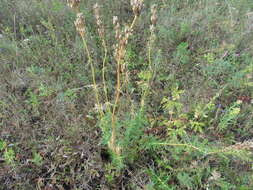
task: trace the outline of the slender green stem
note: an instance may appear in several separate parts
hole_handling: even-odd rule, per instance
[[[184,144],[170,143],[154,143],[151,145],[158,145],[173,146],[182,146],[191,148],[200,151],[198,152],[206,153],[200,149],[199,148],[194,146],[190,144]]]
[[[135,15],[133,20],[130,26],[130,29],[131,31],[134,27],[137,21],[138,16]],[[123,80],[122,88],[124,86],[125,86],[128,80]],[[125,76],[127,75],[126,73]],[[122,64],[123,64],[123,63],[122,62]]]
[[[105,95],[106,102],[109,102],[107,88],[106,83],[105,72],[106,66],[107,54],[108,52],[105,40],[104,38],[102,41],[102,43],[104,50],[103,64],[102,73],[103,86]],[[110,111],[110,108],[107,109]]]
[[[233,151],[233,149],[232,148],[224,147],[220,148],[219,150],[215,151],[205,152],[207,151],[202,150],[199,148],[190,144],[185,144],[169,143],[152,143],[152,145],[156,145],[171,146],[181,146],[188,147],[192,149],[196,150],[204,154],[203,157],[205,157],[211,155],[222,153],[227,153]]]
[[[148,62],[149,72],[152,73],[152,62],[151,58],[152,42],[152,38],[153,34],[151,34],[148,46]],[[151,76],[149,76],[147,83],[148,86],[144,89],[143,96],[141,102],[141,108],[143,109],[145,105],[145,100],[148,93],[148,91],[149,89]]]
[[[83,44],[88,57],[88,61],[91,67],[92,77],[94,89],[96,100],[98,108],[99,114],[100,112],[100,117],[104,116],[103,115],[103,113],[101,109],[100,104],[97,86],[95,75],[95,70],[93,61],[91,56],[90,53],[87,43],[84,37],[82,36],[81,35],[83,43]]]
[[[138,16],[136,15],[135,15],[133,20],[130,26],[130,29],[133,29],[134,25],[135,26]]]

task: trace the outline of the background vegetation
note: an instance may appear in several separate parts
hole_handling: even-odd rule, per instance
[[[113,24],[113,16],[118,15],[121,29],[135,17],[129,0],[89,0],[81,1],[81,11],[85,18],[86,40],[94,65],[99,99],[103,104],[97,105],[89,59],[84,49],[82,40],[75,28],[74,22],[76,18],[75,12],[62,0],[0,0],[0,27],[0,190],[25,190],[29,189],[48,190],[140,189],[157,190],[192,189],[220,189],[253,190],[252,156],[253,146],[253,42],[253,0],[146,0],[125,48],[124,69],[115,126],[117,130],[116,143],[120,150],[120,155],[115,155],[108,145],[112,130],[112,113],[106,109],[114,106],[116,78],[115,44],[119,43],[115,37],[115,28]],[[100,16],[104,27],[108,52],[105,68],[103,64],[104,47],[98,32],[93,7],[96,2],[100,8]],[[158,18],[154,32],[152,48],[150,44],[151,6],[156,4]],[[103,68],[105,73],[108,102],[103,92]]]

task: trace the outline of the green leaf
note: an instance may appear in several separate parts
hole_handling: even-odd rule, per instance
[[[33,155],[33,159],[31,161],[37,165],[42,165],[43,159],[40,154],[35,152]]]
[[[0,140],[0,151],[4,150],[6,148],[7,144],[5,141]]]
[[[13,149],[9,149],[4,152],[4,157],[5,161],[9,164],[13,163],[13,162],[15,158],[15,151],[14,153]]]
[[[180,184],[183,186],[190,188],[192,188],[192,178],[186,173],[178,173],[177,178],[178,179]]]

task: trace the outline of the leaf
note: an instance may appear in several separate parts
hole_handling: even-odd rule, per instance
[[[0,140],[0,151],[4,150],[6,148],[7,144],[5,141]]]
[[[35,152],[33,156],[33,159],[31,161],[37,165],[42,165],[43,158],[42,158],[40,154]]]
[[[14,153],[13,149],[9,149],[5,151],[4,154],[4,158],[7,163],[10,164],[14,161],[15,157],[15,151]]]
[[[186,173],[180,173],[177,175],[177,179],[178,179],[180,184],[183,186],[190,188],[192,188],[192,178]]]

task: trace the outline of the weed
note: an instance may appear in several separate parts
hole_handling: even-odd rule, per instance
[[[14,153],[13,149],[9,148],[11,149],[7,149],[4,153],[4,157],[5,161],[9,164],[12,164],[15,158],[15,151]]]
[[[42,165],[43,161],[43,159],[40,154],[35,152],[33,155],[33,157],[31,161],[32,162],[37,165],[39,166]]]
[[[227,128],[230,124],[232,126],[234,125],[239,114],[241,109],[240,108],[241,103],[243,102],[240,101],[238,101],[236,102],[226,110],[225,111],[225,112],[222,117],[221,116],[220,122],[218,126],[218,130],[221,131],[227,130]]]
[[[6,163],[10,165],[14,164],[15,159],[15,155],[16,155],[14,151],[11,147],[8,146],[6,141],[0,140],[0,155],[3,154],[3,158]]]

